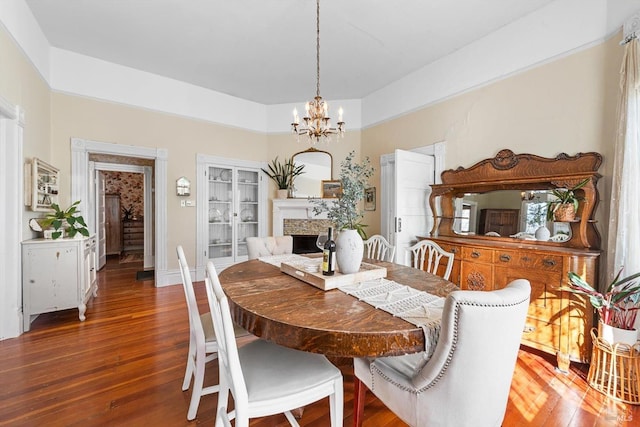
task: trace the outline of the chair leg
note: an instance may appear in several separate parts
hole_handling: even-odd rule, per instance
[[[190,421],[196,417],[200,399],[202,395],[204,378],[205,364],[205,359],[204,354],[196,356],[195,369],[195,375],[193,389],[187,416],[187,419]]]
[[[358,378],[354,376],[354,404],[353,427],[361,427],[363,419],[364,403],[366,395],[367,388],[362,381]]]
[[[192,343],[192,339],[190,339],[190,343],[189,345],[187,361],[184,378],[182,386],[182,391],[188,391],[195,368],[194,363],[194,349],[195,345]]]

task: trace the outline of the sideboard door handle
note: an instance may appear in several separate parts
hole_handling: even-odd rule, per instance
[[[510,256],[507,254],[501,254],[500,256],[500,260],[504,262],[507,262],[511,261],[511,256]]]
[[[543,262],[544,265],[550,267],[552,267],[556,265],[556,261],[552,259],[545,259]]]
[[[474,251],[471,253],[471,257],[474,258],[478,258],[480,257],[480,253],[476,251]]]

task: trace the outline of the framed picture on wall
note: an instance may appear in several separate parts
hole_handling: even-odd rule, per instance
[[[322,180],[322,198],[336,198],[341,194],[342,188],[341,181],[337,180]]]
[[[365,189],[364,194],[364,209],[367,211],[375,211],[376,209],[376,188],[374,187],[370,187]]]

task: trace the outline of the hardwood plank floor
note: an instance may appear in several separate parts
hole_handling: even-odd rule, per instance
[[[41,315],[32,325],[31,331],[17,338],[0,341],[0,426],[183,426],[207,423],[213,425],[217,395],[205,396],[201,401],[196,421],[188,422],[185,418],[191,392],[181,392],[188,341],[188,323],[182,286],[155,288],[152,281],[135,281],[135,273],[142,268],[140,263],[119,264],[112,259],[99,274],[99,296],[89,302],[86,322],[78,322],[77,309]],[[520,351],[503,426],[640,426],[640,407],[618,403],[591,389],[585,382],[587,366],[573,364],[570,374],[555,373],[553,357],[524,348]],[[365,408],[364,427],[392,427],[405,425],[369,392]],[[301,426],[328,426],[328,403],[326,399],[307,407],[300,422]],[[344,374],[345,404],[344,418],[346,427],[352,424],[353,372],[349,363],[337,361]],[[257,427],[288,426],[284,415],[252,420],[251,425]],[[217,381],[217,366],[215,362],[208,365],[205,383]],[[196,283],[196,291],[201,308],[206,309],[206,297],[202,283]],[[463,402],[450,405],[452,410]]]

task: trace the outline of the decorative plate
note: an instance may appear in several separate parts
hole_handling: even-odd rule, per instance
[[[219,176],[221,180],[224,181],[231,181],[231,170],[227,169],[223,169]]]

